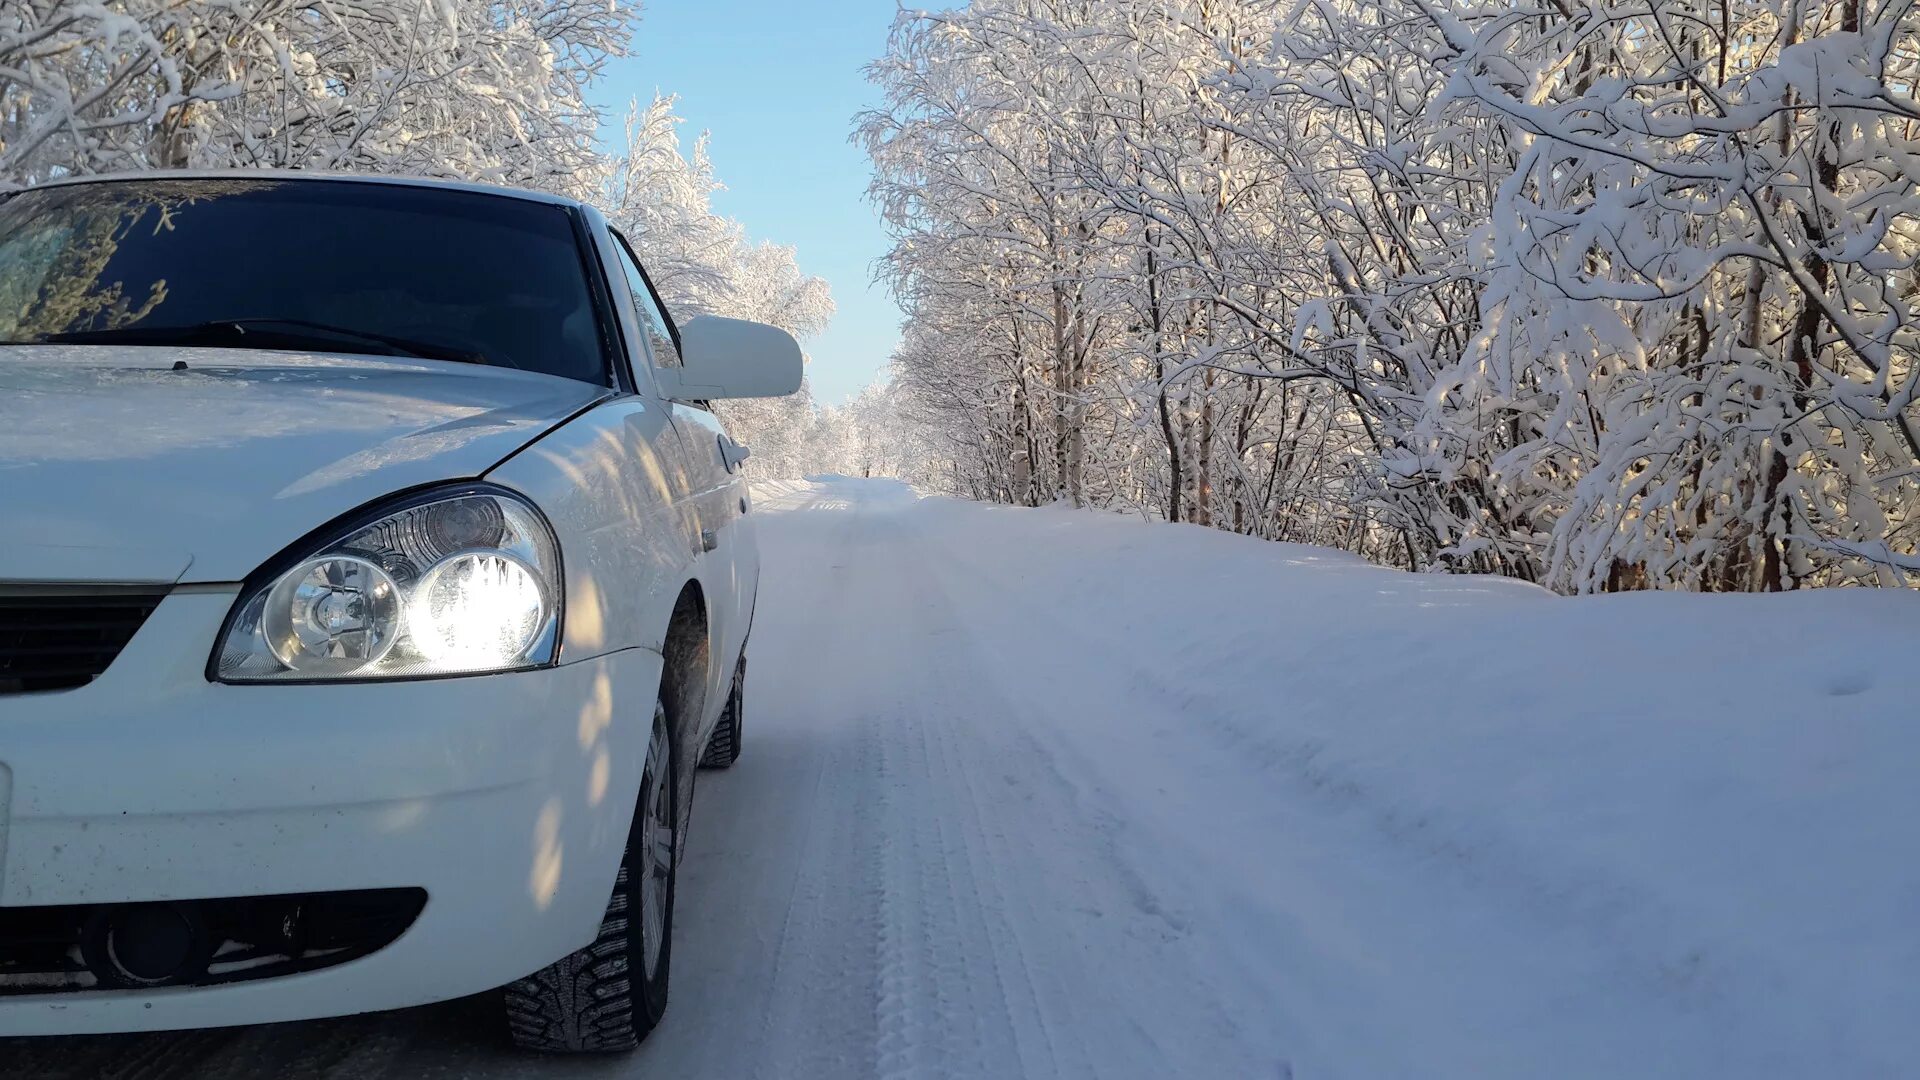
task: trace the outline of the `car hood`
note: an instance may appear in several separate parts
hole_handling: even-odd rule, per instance
[[[219,349],[22,345],[0,347],[0,581],[218,582],[239,580],[294,540],[355,508],[393,492],[435,482],[475,477],[609,391],[571,380],[515,370],[407,359]]]

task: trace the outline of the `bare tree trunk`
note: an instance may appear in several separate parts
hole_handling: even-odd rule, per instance
[[[1166,383],[1167,375],[1164,360],[1164,314],[1159,297],[1159,283],[1153,231],[1148,229],[1146,235],[1147,288],[1149,321],[1152,334],[1152,350],[1154,373],[1158,383],[1156,405],[1162,434],[1169,458],[1170,478],[1167,500],[1167,517],[1170,522],[1181,522],[1181,507],[1184,482],[1180,444],[1175,432],[1168,400]]]
[[[1198,440],[1195,485],[1194,522],[1209,527],[1212,523],[1213,465],[1213,430],[1215,405],[1212,393],[1215,372],[1209,368],[1202,376],[1202,396],[1197,433]]]
[[[1012,464],[1012,488],[1016,500],[1026,505],[1037,505],[1035,477],[1033,471],[1034,440],[1031,431],[1030,410],[1023,378],[1015,387],[1012,404],[1012,412],[1015,425],[1015,445]]]

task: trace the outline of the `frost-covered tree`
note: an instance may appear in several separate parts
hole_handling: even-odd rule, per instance
[[[714,211],[711,197],[720,187],[708,159],[706,136],[695,141],[691,155],[682,152],[672,97],[658,96],[644,109],[636,101],[628,114],[626,150],[613,165],[606,204],[610,219],[635,246],[664,302],[678,321],[709,313],[778,325],[803,340],[825,330],[835,308],[826,281],[801,272],[794,249],[771,243],[750,244],[741,225]],[[753,450],[750,466],[757,476],[798,477],[817,470],[810,463],[811,429],[818,419],[809,389],[803,384],[802,393],[785,398],[726,401],[715,405],[734,436]]]
[[[584,94],[606,57],[625,51],[637,6],[603,0],[244,0],[192,4],[173,0],[16,0],[0,6],[0,182],[17,184],[69,173],[165,167],[292,167],[442,175],[589,195],[602,183],[601,160],[593,145],[596,117]]]
[[[912,319],[893,374],[893,399],[943,457],[921,479],[983,498],[1128,506],[1253,534],[1341,546],[1402,565],[1509,573],[1573,591],[1656,586],[1744,590],[1845,583],[1903,584],[1920,570],[1913,204],[1920,28],[1909,5],[1858,0],[1633,0],[1535,5],[1459,0],[980,0],[957,10],[903,14],[872,76],[887,96],[858,129],[876,164],[875,197],[897,240],[886,269]]]

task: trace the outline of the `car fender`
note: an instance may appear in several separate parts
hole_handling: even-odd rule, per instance
[[[689,581],[697,581],[710,607],[731,583],[700,558],[700,538],[678,442],[664,406],[637,394],[610,399],[570,420],[489,472],[486,479],[526,495],[548,517],[560,546],[565,593],[559,660],[566,665],[631,648],[664,655],[676,601]],[[620,690],[617,699],[602,703],[622,754],[643,755],[654,699],[661,690],[658,679],[653,686]],[[695,715],[681,718],[678,731],[679,799],[685,810],[700,742],[720,707],[711,693],[703,693]],[[630,806],[637,797],[638,770],[632,772],[633,790],[616,791]]]
[[[547,516],[561,548],[565,591],[560,661],[567,664],[629,647],[661,651],[675,599],[693,572],[694,549],[676,470],[682,467],[676,454],[662,452],[674,436],[663,408],[636,395],[613,398],[573,418],[488,472],[486,479],[524,494]]]

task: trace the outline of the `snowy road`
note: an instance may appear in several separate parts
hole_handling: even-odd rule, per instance
[[[754,635],[744,754],[731,772],[702,774],[680,886],[672,1007],[655,1036],[632,1058],[558,1062],[505,1051],[484,1000],[378,1016],[234,1031],[0,1043],[0,1077],[626,1076],[744,1078],[979,1077],[1888,1076],[1915,1062],[1911,868],[1861,873],[1910,841],[1917,801],[1892,740],[1903,730],[1860,719],[1837,747],[1767,735],[1827,701],[1877,717],[1899,700],[1873,679],[1716,688],[1698,731],[1658,715],[1583,737],[1612,673],[1602,670],[1548,709],[1528,679],[1493,680],[1456,727],[1431,735],[1431,676],[1496,641],[1516,670],[1544,663],[1567,605],[1512,582],[1404,577],[1323,553],[1063,511],[1011,512],[928,500],[881,481],[777,487],[763,498],[764,595]],[[1912,598],[1890,596],[1815,615],[1911,656]],[[1657,684],[1674,649],[1656,634],[1618,655]],[[1787,769],[1812,749],[1835,776],[1776,792],[1767,769]],[[1207,613],[1240,587],[1256,614],[1223,623]],[[1381,649],[1379,662],[1346,665],[1358,642]],[[1729,723],[1765,737],[1722,743]]]

